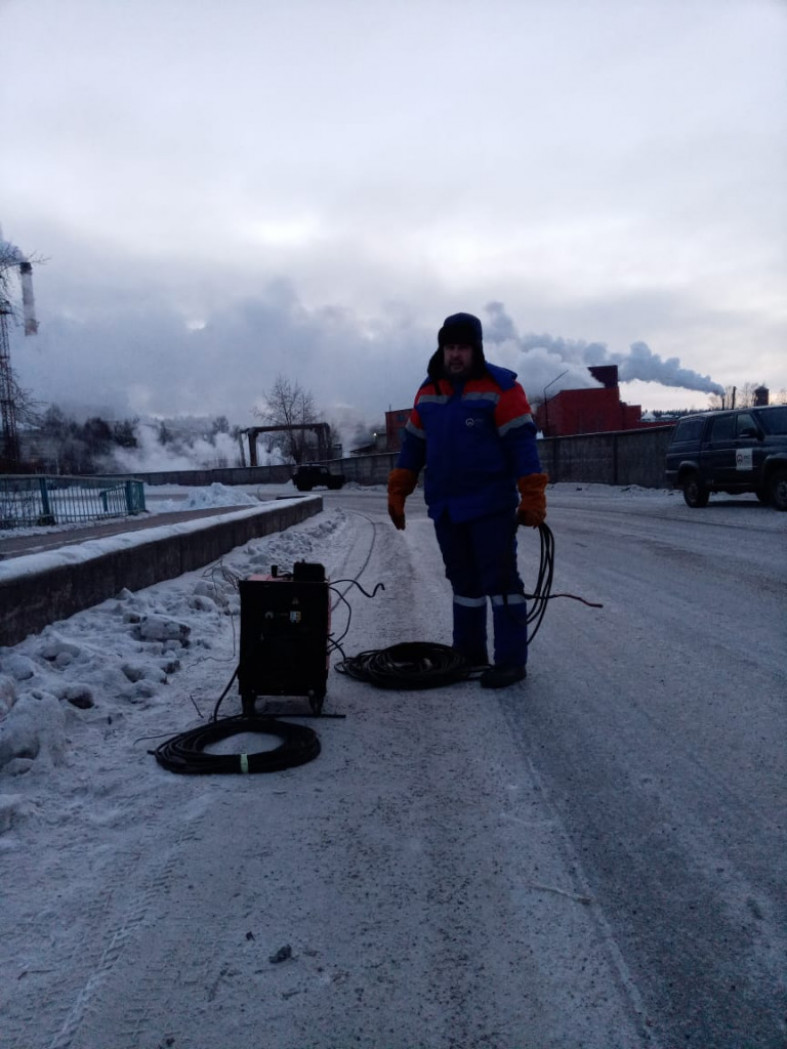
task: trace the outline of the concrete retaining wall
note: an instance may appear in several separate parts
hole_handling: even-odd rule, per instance
[[[152,486],[161,485],[183,485],[197,487],[208,486],[214,482],[227,485],[284,484],[290,481],[294,470],[293,465],[273,465],[267,466],[142,473],[135,472],[134,477]],[[344,474],[348,480],[367,485],[385,484],[396,459],[396,453],[381,453],[375,455],[329,460],[328,464],[332,471]]]
[[[279,506],[274,503],[178,524],[130,533],[110,539],[90,541],[68,548],[70,560],[64,561],[62,551],[14,558],[0,564],[0,646],[13,645],[47,625],[112,597],[125,588],[135,591],[200,568],[252,539],[283,530],[322,511],[323,503],[321,496],[310,496]]]
[[[254,467],[233,467],[206,469],[164,471],[152,472],[135,472],[133,477],[151,485],[184,485],[196,487],[205,487],[217,482],[225,485],[284,484],[291,480],[294,467],[290,465],[271,465]]]

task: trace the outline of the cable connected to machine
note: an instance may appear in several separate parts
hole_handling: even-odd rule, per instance
[[[407,642],[381,649],[364,651],[353,657],[344,656],[334,669],[338,672],[384,689],[405,689],[418,690],[443,686],[472,678],[481,668],[471,666],[459,652],[445,645],[429,642]],[[532,593],[525,592],[524,597],[532,603],[527,616],[529,644],[533,640],[544,618],[548,601],[561,597],[580,601],[590,607],[601,608],[600,604],[591,602],[570,593],[551,593],[554,576],[555,554],[554,535],[546,523],[539,525],[540,551],[539,566],[535,586]]]

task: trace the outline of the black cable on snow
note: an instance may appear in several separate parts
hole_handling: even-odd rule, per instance
[[[546,602],[558,598],[565,598],[578,601],[592,608],[602,608],[604,604],[589,601],[577,595],[566,593],[552,593],[555,562],[555,543],[554,536],[550,528],[545,524],[538,525],[541,547],[539,570],[536,585],[532,594],[525,593],[525,598],[534,601],[527,618],[528,624],[535,623],[533,629],[529,631],[528,642],[532,641],[543,618],[546,608]]]
[[[236,667],[232,676],[215,704],[212,719],[213,723],[218,722],[218,713],[221,705],[228,693],[234,681],[237,679],[239,671],[239,667]]]
[[[260,773],[277,771],[307,763],[319,755],[321,747],[317,734],[309,727],[277,720],[271,717],[245,717],[241,715],[220,720],[177,735],[150,752],[162,766],[172,772],[188,774],[243,773]],[[205,747],[234,735],[247,732],[277,736],[283,740],[280,746],[270,750],[253,753],[215,754],[205,752]]]
[[[457,650],[438,643],[416,641],[397,644],[384,649],[368,650],[351,657],[346,656],[333,668],[338,672],[384,689],[418,690],[443,686],[474,677],[481,668],[471,666]],[[531,603],[527,616],[528,632],[528,643],[532,642],[540,626],[546,611],[548,601],[558,597],[571,598],[593,607],[603,607],[575,595],[566,593],[552,594],[555,559],[554,535],[546,523],[539,525],[540,555],[537,579],[532,593],[525,592],[523,596]],[[344,654],[339,644],[336,648]]]
[[[334,667],[338,672],[371,683],[380,688],[422,690],[440,686],[467,679],[474,669],[458,651],[438,643],[416,641],[399,643],[384,649],[364,651],[353,657],[348,657]]]

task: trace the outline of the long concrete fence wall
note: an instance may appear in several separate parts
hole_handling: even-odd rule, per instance
[[[634,485],[647,488],[666,487],[665,462],[667,446],[674,427],[670,425],[633,430],[542,439],[539,444],[542,463],[551,480],[557,482],[592,482],[620,486]]]
[[[539,439],[539,448],[543,466],[553,482],[561,481],[626,485],[656,488],[665,486],[665,455],[673,424],[634,430]],[[291,479],[293,467],[288,465],[267,466],[144,473],[136,473],[136,477],[151,485],[179,484],[193,486],[206,486],[216,482],[228,485],[244,485],[286,483]],[[396,453],[380,453],[372,455],[336,459],[329,463],[331,469],[344,474],[348,480],[363,485],[385,484],[396,459]]]
[[[253,539],[281,531],[322,511],[324,503],[320,495],[284,501],[280,506],[270,501],[254,508],[220,514],[214,519],[201,519],[119,535],[113,539],[89,540],[74,548],[69,559],[64,560],[60,551],[11,558],[0,563],[0,647],[13,645],[50,624],[115,596],[124,588],[135,591],[200,568]]]

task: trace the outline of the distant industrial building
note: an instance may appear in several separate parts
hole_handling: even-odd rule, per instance
[[[388,451],[397,451],[401,448],[402,438],[402,433],[410,415],[411,408],[386,412],[385,420],[386,424],[386,446]]]
[[[565,436],[589,433],[628,430],[654,424],[643,421],[641,406],[627,404],[620,399],[617,365],[591,366],[588,371],[602,386],[592,388],[563,390],[550,397],[536,409],[535,418],[538,429],[547,437]]]

